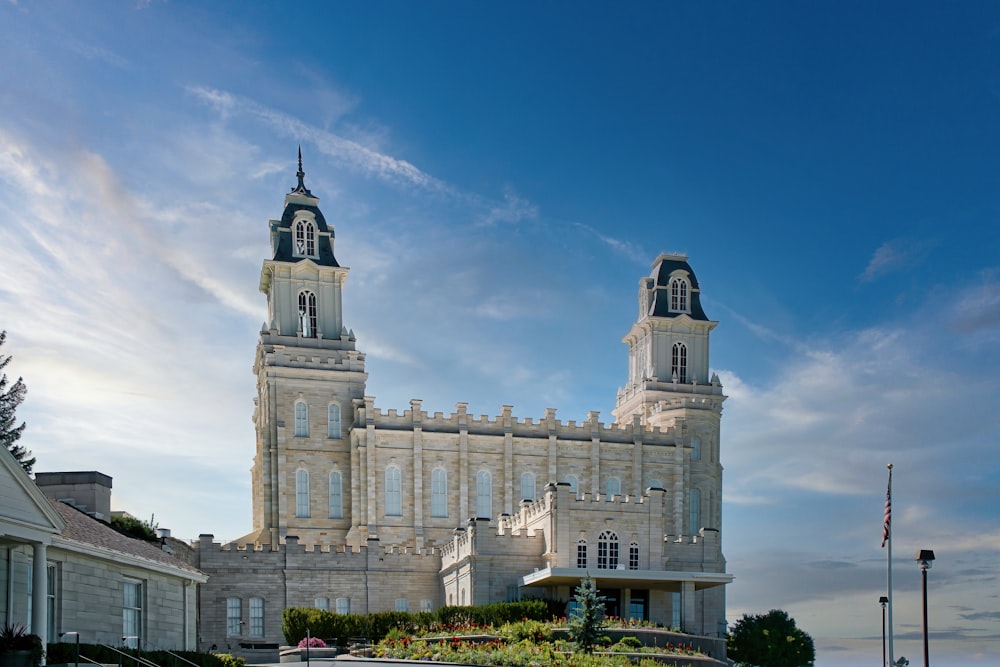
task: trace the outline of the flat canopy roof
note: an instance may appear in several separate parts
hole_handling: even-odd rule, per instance
[[[599,588],[644,588],[679,592],[683,582],[694,582],[695,591],[727,584],[733,582],[733,574],[700,572],[648,570],[560,568],[549,568],[538,570],[520,578],[520,586],[543,586],[576,585],[586,576],[590,576]]]

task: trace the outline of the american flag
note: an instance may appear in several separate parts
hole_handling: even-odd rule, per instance
[[[883,534],[881,546],[883,549],[890,536],[891,518],[891,475],[888,488],[887,486],[887,491],[884,511]]]

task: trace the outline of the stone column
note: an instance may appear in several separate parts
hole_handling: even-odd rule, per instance
[[[683,632],[694,634],[700,634],[701,629],[696,617],[695,610],[695,593],[694,582],[689,581],[685,581],[681,583],[681,628]]]

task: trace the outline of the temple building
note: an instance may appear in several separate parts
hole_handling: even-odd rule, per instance
[[[297,185],[286,195],[281,219],[269,220],[271,254],[263,262],[259,286],[267,301],[267,319],[262,328],[254,359],[256,448],[252,470],[253,533],[225,545],[204,534],[193,551],[192,564],[210,577],[199,593],[200,643],[233,647],[281,642],[281,611],[287,607],[318,607],[341,613],[433,609],[445,605],[471,605],[529,597],[569,600],[582,577],[591,575],[608,601],[607,614],[655,621],[695,634],[717,637],[725,633],[725,585],[731,581],[721,549],[721,504],[720,419],[725,395],[709,364],[710,334],[716,325],[702,309],[700,286],[686,256],[662,253],[639,283],[637,318],[622,341],[628,346],[627,380],[618,391],[612,421],[605,423],[592,411],[584,421],[561,421],[553,408],[535,418],[518,418],[507,404],[495,416],[473,415],[461,401],[450,414],[427,413],[416,399],[405,410],[383,409],[366,391],[365,353],[348,324],[342,297],[349,271],[335,255],[335,234],[305,182],[300,155]]]

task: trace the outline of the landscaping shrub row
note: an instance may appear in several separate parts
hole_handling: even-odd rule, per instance
[[[565,603],[541,600],[514,601],[471,607],[443,607],[433,612],[381,612],[364,615],[358,614],[336,614],[329,611],[312,608],[288,608],[283,611],[282,628],[287,645],[295,645],[308,634],[344,646],[351,637],[364,637],[374,642],[380,641],[394,629],[410,633],[463,626],[496,626],[523,620],[548,621],[564,613]]]

